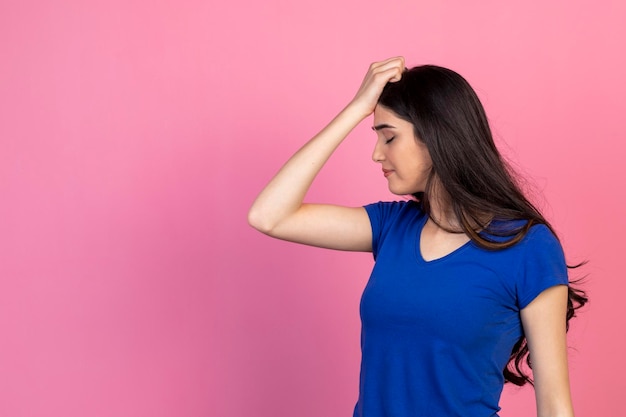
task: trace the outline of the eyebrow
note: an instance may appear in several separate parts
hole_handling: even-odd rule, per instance
[[[377,131],[381,130],[382,129],[389,128],[394,129],[397,127],[384,123],[383,124],[375,125],[377,126],[372,126],[372,130]]]

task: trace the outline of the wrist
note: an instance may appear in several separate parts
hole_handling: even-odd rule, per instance
[[[342,112],[358,120],[358,122],[362,121],[373,113],[373,108],[363,103],[353,100],[346,106]]]

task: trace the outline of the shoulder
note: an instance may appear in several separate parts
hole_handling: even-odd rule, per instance
[[[369,217],[371,225],[374,231],[377,229],[384,229],[390,227],[395,224],[404,224],[408,222],[413,222],[422,218],[424,213],[419,202],[412,200],[406,200],[408,201],[378,202],[364,206]]]
[[[544,224],[534,224],[529,228],[518,242],[506,248],[501,250],[520,260],[528,260],[531,264],[535,258],[550,259],[564,264],[564,256],[563,249],[559,240],[550,227]],[[515,221],[497,222],[490,227],[490,232],[483,235],[488,239],[498,242],[504,242],[508,241],[528,224],[526,220],[513,220]]]
[[[528,251],[539,251],[551,250],[556,251],[562,254],[562,248],[559,240],[557,237],[549,227],[543,224],[536,224],[531,227],[523,238],[519,243],[521,249]]]
[[[523,308],[529,303],[542,291],[551,286],[568,283],[567,267],[563,250],[559,240],[550,228],[544,224],[534,224],[527,230],[522,238],[514,244],[503,249],[485,250],[481,252],[489,261],[491,266],[504,278],[505,285],[516,295],[519,308]],[[490,234],[486,235],[488,239],[498,242],[505,242],[509,240],[527,224],[527,220],[515,220],[494,222],[489,226]]]
[[[517,279],[520,308],[524,308],[540,293],[551,286],[560,285],[568,285],[568,275],[565,257],[561,244],[553,232],[545,224],[533,225],[525,236],[517,245],[519,251],[519,267]]]
[[[371,220],[374,217],[383,217],[387,218],[408,215],[414,216],[422,213],[422,211],[420,203],[414,200],[407,200],[405,201],[381,201],[364,206]]]
[[[415,231],[424,215],[419,202],[411,200],[406,201],[380,202],[371,204],[364,206],[369,217],[372,233],[372,246],[375,259],[378,252],[386,240],[396,242],[404,239],[411,229]]]
[[[503,243],[509,241],[523,229],[524,229],[528,222],[527,220],[497,220],[492,222],[482,234],[486,239]],[[556,246],[560,246],[560,242],[552,230],[546,224],[534,224],[528,230],[517,244],[512,246],[520,249],[529,246],[540,244],[544,244]]]

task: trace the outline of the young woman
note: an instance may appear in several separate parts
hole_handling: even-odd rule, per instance
[[[569,387],[566,339],[567,324],[576,309],[586,302],[585,294],[570,287],[563,251],[548,222],[521,192],[495,147],[484,111],[474,91],[462,77],[449,69],[423,65],[406,71],[403,57],[395,57],[371,65],[356,96],[323,130],[294,154],[261,192],[249,212],[249,223],[262,232],[280,239],[331,249],[373,252],[376,263],[361,300],[362,354],[359,397],[353,416],[378,417],[469,417],[497,416],[500,395],[505,381],[521,385],[531,380],[520,367],[530,350],[539,417],[573,416]],[[382,202],[358,208],[303,203],[303,199],[316,175],[350,131],[373,112],[377,140],[372,157],[381,167],[392,194],[414,196],[410,201]]]

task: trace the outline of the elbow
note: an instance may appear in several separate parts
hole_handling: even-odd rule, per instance
[[[268,220],[267,216],[259,210],[258,210],[253,206],[248,213],[247,218],[249,225],[258,231],[267,235],[271,235],[273,227]]]

